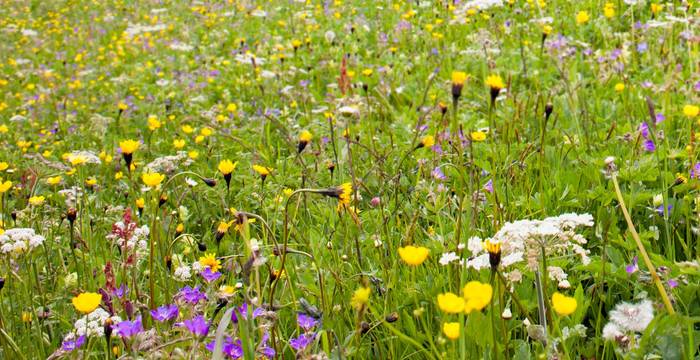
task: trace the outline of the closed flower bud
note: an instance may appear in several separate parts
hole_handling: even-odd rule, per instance
[[[77,217],[77,210],[74,208],[69,208],[66,213],[66,217],[70,223],[72,226]]]
[[[201,252],[205,252],[207,250],[207,246],[203,242],[199,242],[198,245],[198,250]]]
[[[370,325],[366,321],[362,321],[360,325],[360,329],[362,334],[366,334],[370,329]]]
[[[385,321],[389,322],[387,323],[392,323],[397,321],[399,318],[399,316],[397,312],[393,312],[391,313],[385,317]]]
[[[551,115],[553,111],[553,105],[550,103],[549,103],[545,105],[545,119],[548,120]]]
[[[168,200],[168,196],[166,194],[162,194],[159,199],[159,207],[163,206],[167,201]]]
[[[217,183],[215,179],[209,178],[203,178],[203,182],[208,186],[211,187],[215,187]]]

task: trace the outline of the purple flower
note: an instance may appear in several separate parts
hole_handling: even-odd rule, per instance
[[[678,286],[679,285],[677,281],[674,279],[669,279],[667,282],[668,286],[672,289]]]
[[[74,340],[69,340],[63,341],[62,345],[62,349],[69,352],[81,347],[85,342],[86,341],[86,337],[85,335],[81,335],[81,336]]]
[[[648,46],[646,42],[642,42],[637,45],[637,52],[642,53],[646,52],[646,51],[648,48]]]
[[[696,162],[690,172],[690,177],[700,179],[700,162],[697,163]]]
[[[442,181],[448,178],[446,176],[439,166],[437,167],[436,167],[432,170],[431,174],[434,179]]]
[[[639,128],[638,128],[642,136],[646,139],[649,137],[649,130],[648,126],[646,122],[642,122],[639,126]]]
[[[202,315],[198,315],[198,316],[192,319],[186,320],[183,323],[186,328],[195,336],[203,337],[207,335],[209,331],[209,324]]]
[[[210,283],[216,280],[220,277],[221,277],[221,273],[219,272],[212,272],[210,267],[206,267],[200,274],[204,279],[206,282]]]
[[[644,141],[643,145],[644,149],[648,152],[654,152],[656,149],[656,147],[654,143],[651,139],[648,139]]]
[[[245,320],[247,320],[248,314],[248,305],[247,303],[243,303],[240,307],[236,309],[232,312],[231,317],[232,322],[237,323],[239,319],[238,320],[238,315],[239,315]],[[254,319],[263,314],[263,309],[261,308],[257,308],[253,310],[252,314],[252,318]]]
[[[299,352],[303,351],[306,347],[307,347],[314,341],[316,334],[311,333],[313,334],[303,334],[296,338],[293,338],[289,340],[289,345],[294,349]]]
[[[491,179],[489,179],[487,183],[484,186],[484,190],[485,190],[490,193],[493,193],[494,189],[493,188],[493,180]]]
[[[695,83],[694,88],[695,91],[700,91],[700,81],[699,81]]]
[[[669,216],[672,208],[672,205],[667,205],[667,207],[664,215],[664,209],[663,205],[661,205],[655,209],[659,216],[665,216],[663,215]]]
[[[129,321],[127,320],[119,322],[116,326],[116,333],[123,338],[130,338],[135,335],[143,331],[142,319],[140,315],[133,321]]]
[[[158,309],[151,310],[151,314],[153,319],[160,322],[172,320],[177,318],[179,312],[178,308],[174,303],[169,305],[164,305],[157,308]]]
[[[228,358],[237,359],[243,357],[243,350],[241,344],[241,340],[237,340],[235,343],[231,337],[226,337],[222,345],[222,351]],[[206,349],[212,352],[214,352],[216,344],[216,341],[212,341],[206,345]]]
[[[269,335],[266,331],[263,335],[257,350],[258,352],[269,359],[273,359],[275,357],[276,353],[276,352],[273,348],[268,346]]]
[[[126,295],[129,293],[129,288],[125,285],[127,284],[122,284],[120,287],[114,290],[114,295],[115,295],[120,299],[121,299]]]
[[[187,302],[193,304],[195,304],[202,300],[207,300],[206,294],[198,290],[200,289],[199,285],[193,288],[189,286],[184,286],[177,295],[177,296]]]
[[[628,274],[632,274],[638,271],[639,270],[638,265],[638,258],[636,255],[633,259],[632,263],[626,266],[626,271]]]
[[[658,124],[664,121],[665,120],[665,116],[663,114],[659,113],[657,113],[655,117],[656,124]]]
[[[310,330],[317,325],[318,325],[319,321],[316,319],[310,316],[303,313],[298,313],[297,316],[297,323],[300,327],[306,331]]]

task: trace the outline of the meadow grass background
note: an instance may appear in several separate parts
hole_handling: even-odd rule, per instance
[[[0,103],[1,178],[3,229],[31,228],[45,239],[39,247],[3,250],[0,265],[0,357],[8,359],[67,358],[208,358],[215,355],[204,347],[221,333],[240,341],[243,358],[263,357],[262,337],[279,358],[445,358],[691,358],[698,357],[700,265],[697,128],[700,120],[699,3],[687,1],[313,1],[75,1],[4,1],[0,7]],[[591,214],[595,225],[578,230],[587,240],[588,264],[569,251],[545,256],[545,264],[566,270],[568,286],[542,272],[549,327],[541,336],[535,270],[522,261],[497,269],[475,269],[469,238],[489,239],[508,223],[523,219],[541,219],[566,213]],[[80,316],[71,300],[79,293],[103,291],[100,307],[122,320],[144,318],[138,335],[89,336],[76,351],[64,347]],[[642,330],[607,339],[602,331],[617,303],[652,302],[654,320]],[[468,281],[492,284],[494,295],[487,307],[467,314],[447,314],[438,307],[437,294],[460,291]],[[119,242],[107,237],[128,208],[136,224],[150,227],[131,260]],[[673,308],[670,314],[624,218],[612,179],[617,179],[627,209]],[[576,300],[576,309],[570,316],[553,313],[551,296],[557,291]],[[222,276],[209,284],[199,275],[207,254],[216,254]],[[216,327],[244,302],[266,314]],[[410,244],[430,250],[426,261],[410,266],[397,250]],[[171,323],[154,321],[148,310],[175,302],[180,314]],[[181,322],[201,314],[211,324],[207,337],[195,337]],[[191,305],[177,295],[182,287],[199,285],[208,298]],[[126,167],[120,141],[137,140],[132,169]],[[159,187],[146,188],[141,175],[155,171],[165,176]],[[226,158],[236,163],[228,187],[218,164]],[[352,193],[343,201],[328,195],[343,183],[351,183]],[[453,93],[455,71],[468,73],[456,102]],[[298,312],[320,319],[311,331],[298,324]],[[452,341],[442,328],[448,322],[460,324],[458,337]],[[495,74],[504,82],[499,91],[485,81]],[[371,289],[366,302],[355,290]],[[300,349],[292,339],[310,342]]]

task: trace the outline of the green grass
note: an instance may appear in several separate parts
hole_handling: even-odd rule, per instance
[[[2,196],[2,229],[31,228],[46,240],[36,248],[0,253],[0,359],[137,357],[210,358],[207,343],[230,336],[240,344],[245,360],[261,356],[259,344],[264,335],[279,358],[437,359],[478,358],[696,358],[700,336],[698,219],[700,212],[697,139],[699,116],[691,110],[700,104],[698,6],[670,0],[655,14],[649,1],[634,6],[615,0],[613,17],[604,16],[605,1],[504,1],[504,5],[468,12],[463,3],[387,1],[148,2],[80,1],[7,1],[0,9],[0,159],[2,182],[12,181]],[[539,220],[567,213],[592,214],[594,226],[578,228],[591,262],[586,264],[568,248],[556,248],[554,239],[527,239],[525,251],[536,255],[514,264],[476,270],[469,238],[489,239],[517,220]],[[77,351],[59,350],[81,315],[70,301],[76,294],[105,291],[100,307],[121,320],[143,318],[143,332],[122,340],[114,323],[111,337],[91,335]],[[647,298],[654,306],[650,325],[607,341],[602,332],[618,303],[639,303]],[[493,296],[486,306],[469,313],[451,314],[439,310],[437,294],[460,291],[470,281],[492,284]],[[133,259],[121,244],[107,237],[128,210],[136,224],[150,228]],[[159,188],[147,189],[141,179],[149,162],[180,154],[171,164],[154,170],[166,176]],[[221,263],[221,277],[208,284],[192,265],[212,252]],[[308,346],[300,352],[291,347],[306,330],[297,325],[298,312],[320,317]],[[207,338],[195,338],[186,327],[172,325],[200,315],[212,323]],[[408,244],[429,249],[429,257],[418,266],[409,266],[397,252]],[[556,291],[576,299],[576,310],[568,316],[558,314],[550,299]],[[155,321],[148,310],[176,302],[180,315],[169,323]],[[199,286],[208,297],[193,307],[176,294],[185,286]],[[128,171],[118,145],[127,138],[141,142]],[[454,71],[469,73],[458,100],[454,102],[451,79]],[[486,77],[499,75],[506,86],[493,103]],[[237,163],[228,188],[217,166],[225,158]],[[557,266],[567,273],[568,289],[547,275],[546,266]],[[446,322],[460,323],[460,337],[450,341],[442,329]],[[229,324],[230,310],[247,303],[252,312]],[[76,164],[73,151],[88,151],[99,163]],[[624,216],[612,178],[617,179],[635,233]],[[366,303],[352,304],[353,293],[360,288],[372,289]],[[334,191],[347,182],[353,193],[343,202]],[[300,153],[299,136],[305,129],[314,136]],[[641,253],[645,250],[659,277],[656,283]],[[450,251],[459,259],[443,266],[439,259]],[[252,169],[255,164],[272,170],[265,178]],[[591,20],[577,25],[578,12],[587,11]],[[178,268],[191,270],[190,280],[181,281]],[[501,244],[504,258],[511,251],[512,239]],[[124,285],[130,291],[119,298],[114,289]],[[637,257],[638,266],[632,274],[625,270]],[[65,194],[68,189],[80,190],[76,200]],[[251,319],[254,308],[263,308],[263,315]],[[431,135],[436,145],[421,146]],[[576,328],[579,335],[561,335]]]

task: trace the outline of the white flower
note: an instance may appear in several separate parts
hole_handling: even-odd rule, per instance
[[[45,240],[44,237],[35,233],[34,229],[28,228],[12,228],[14,229],[9,229],[0,235],[0,251],[5,254],[12,253],[16,255],[22,254],[30,250],[32,250],[42,245]]]
[[[609,322],[604,326],[602,335],[604,339],[610,340],[614,340],[625,335],[623,333],[617,324],[613,322]]]
[[[173,276],[176,280],[181,281],[188,281],[191,277],[191,272],[190,267],[185,264],[178,267],[176,269]]]
[[[615,307],[610,313],[610,321],[615,323],[620,327],[627,330],[637,332],[643,332],[647,327],[654,317],[652,304],[650,300],[644,300],[639,303],[635,304],[624,302],[617,305]]]
[[[480,253],[484,250],[483,245],[482,239],[478,237],[474,236],[468,239],[467,247],[473,256]]]
[[[440,264],[444,266],[450,264],[450,263],[459,259],[459,255],[458,257],[455,252],[449,252],[447,253],[443,253],[439,261]]]

